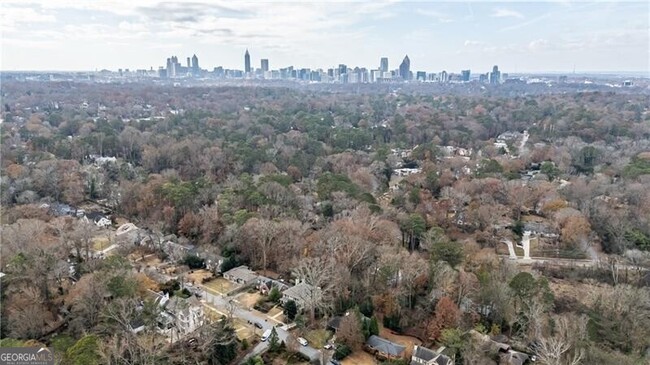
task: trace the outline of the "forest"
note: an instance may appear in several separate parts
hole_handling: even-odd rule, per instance
[[[343,318],[335,330],[334,349],[320,351],[347,365],[366,355],[373,336],[404,338],[426,348],[439,348],[454,364],[641,364],[650,361],[650,106],[648,95],[597,91],[508,96],[492,93],[460,95],[390,92],[369,94],[258,87],[179,87],[145,84],[98,84],[8,81],[2,84],[1,163],[1,346],[51,346],[60,364],[257,364],[313,362],[291,335],[284,341],[273,335],[264,354],[247,355],[260,339],[238,337],[247,324],[230,303],[219,310],[227,314],[208,319],[180,341],[160,330],[160,296],[200,301],[212,314],[202,283],[228,281],[226,271],[244,266],[279,283],[307,283],[319,292],[297,307],[282,300],[282,284],[266,292],[256,283],[257,307],[277,307],[294,332],[316,344],[333,318]],[[403,355],[375,360],[387,364],[409,364],[412,345]],[[528,355],[521,363],[489,344],[507,344],[509,351]],[[189,280],[198,270],[213,271],[210,279]],[[129,223],[138,229],[137,240],[121,231]],[[217,271],[209,266],[215,256],[221,263]],[[166,265],[174,265],[176,272],[163,274]],[[183,248],[181,255],[171,251],[173,244]]]

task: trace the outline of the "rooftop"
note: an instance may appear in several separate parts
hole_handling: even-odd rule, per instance
[[[372,335],[367,339],[366,345],[379,351],[393,356],[399,356],[405,351],[405,347],[378,336]]]

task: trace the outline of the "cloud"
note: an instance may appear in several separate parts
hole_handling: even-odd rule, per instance
[[[41,12],[37,12],[34,8],[20,7],[9,7],[3,5],[2,10],[0,13],[0,21],[3,31],[21,31],[17,28],[22,28],[27,25],[50,23],[56,22],[56,18],[54,15]]]
[[[528,45],[528,49],[535,52],[535,51],[539,51],[544,50],[549,48],[549,43],[547,40],[543,39],[532,40]]]
[[[433,10],[425,9],[417,9],[416,12],[421,15],[428,17],[433,18],[439,22],[444,23],[448,23],[453,22],[453,19],[447,14]]]
[[[480,41],[471,40],[467,40],[464,42],[464,46],[467,47],[473,47],[486,46],[487,44],[486,42]]]
[[[525,19],[525,16],[519,12],[510,9],[506,9],[502,8],[500,9],[495,10],[495,12],[490,16],[499,18],[510,17],[521,19]]]

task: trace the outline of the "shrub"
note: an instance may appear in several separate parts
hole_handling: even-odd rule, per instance
[[[338,345],[332,357],[336,360],[341,360],[348,356],[352,353],[352,349],[346,345],[345,344],[342,344]]]

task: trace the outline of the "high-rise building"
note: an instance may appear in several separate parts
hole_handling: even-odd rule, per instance
[[[470,70],[462,70],[461,72],[462,78],[461,76],[462,81],[467,82],[470,80]]]
[[[186,63],[187,65],[188,70],[191,66],[191,61],[190,57],[187,57]]]
[[[408,56],[409,55],[406,55],[399,67],[399,74],[401,78],[405,80],[409,80],[411,76],[410,69],[410,60]]]
[[[251,71],[250,55],[247,49],[244,56],[245,68],[245,73],[250,73]]]
[[[166,68],[167,72],[166,76],[169,78],[174,78],[178,76],[181,72],[181,66],[176,56],[172,56],[172,57],[167,59],[167,61]]]
[[[379,70],[382,72],[387,72],[388,70],[388,58],[386,57],[382,57],[380,61],[380,66]]]
[[[338,69],[338,75],[340,76],[348,73],[346,64],[339,64]]]
[[[426,81],[426,72],[422,71],[418,71],[416,74],[416,80],[421,81]]]
[[[261,59],[261,68],[263,72],[265,72],[269,71],[269,63],[268,59]]]
[[[192,58],[192,69],[197,70],[199,69],[198,57],[197,57],[195,53]]]
[[[493,69],[489,76],[489,80],[490,84],[499,84],[501,80],[501,73],[498,69],[498,66],[496,65],[492,67],[494,68]]]
[[[440,74],[440,82],[441,82],[445,83],[449,81],[448,77],[448,73],[447,72],[443,70]]]

